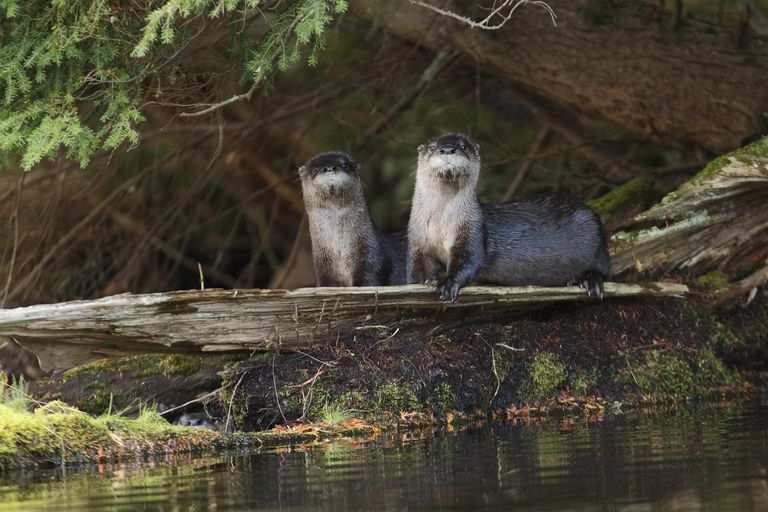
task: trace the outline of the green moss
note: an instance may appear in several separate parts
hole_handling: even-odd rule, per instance
[[[93,461],[111,454],[153,451],[160,444],[173,442],[176,449],[203,445],[220,435],[211,431],[170,425],[154,411],[147,411],[135,420],[113,415],[95,418],[62,402],[51,402],[31,412],[0,404],[0,469],[39,464],[57,464],[84,461]]]
[[[220,397],[219,402],[226,408],[227,412],[231,419],[231,423],[236,428],[242,428],[246,423],[249,411],[248,400],[241,388],[235,388],[242,373],[235,371],[224,372],[219,393]]]
[[[356,391],[347,391],[342,393],[336,400],[339,405],[347,409],[361,409],[366,408],[366,397],[363,393]]]
[[[695,375],[692,367],[680,352],[655,349],[645,351],[642,355],[633,357],[626,356],[627,366],[619,371],[618,382],[625,387],[636,390],[649,397],[656,397],[662,400],[690,397],[693,393],[695,384]]]
[[[456,397],[449,383],[444,382],[437,385],[428,396],[427,401],[428,405],[444,409],[450,409],[456,402]]]
[[[108,359],[103,359],[77,367],[69,369],[62,373],[58,379],[60,383],[65,384],[73,380],[82,378],[89,379],[93,378],[98,375],[115,370],[114,369],[114,362]]]
[[[718,173],[721,169],[735,160],[748,165],[768,165],[768,137],[763,137],[755,142],[715,159],[708,163],[699,173],[686,183],[683,187],[695,186],[709,179]],[[671,202],[676,199],[669,194],[662,202],[664,205]]]
[[[715,270],[702,275],[696,278],[694,281],[695,286],[703,290],[711,292],[719,292],[729,287],[729,276],[721,271]]]
[[[170,355],[162,358],[158,363],[158,365],[163,374],[167,376],[178,375],[190,375],[199,371],[202,366],[202,359],[200,356],[180,355]]]
[[[619,377],[621,383],[644,394],[648,398],[663,401],[700,397],[710,393],[722,390],[733,390],[745,382],[740,373],[725,365],[712,347],[706,347],[695,356],[688,359],[681,348],[669,349],[658,349],[646,351],[643,356],[633,359],[627,358],[627,367]]]
[[[178,375],[183,376],[192,374],[200,370],[202,366],[202,357],[176,354],[172,355],[145,354],[114,359],[106,359],[93,362],[65,371],[58,380],[63,384],[76,379],[92,380],[114,372],[127,373],[134,377],[145,377],[157,375],[171,376]]]
[[[523,399],[540,399],[550,395],[564,382],[566,377],[565,366],[560,362],[555,354],[549,353],[542,353],[537,355],[529,366],[527,378],[522,387]]]
[[[597,371],[593,367],[576,373],[569,378],[569,384],[571,392],[575,395],[585,395],[588,391],[596,388],[597,384]]]
[[[399,412],[400,411],[410,411],[422,408],[414,392],[409,388],[402,386],[395,382],[390,382],[377,389],[376,396],[376,401],[378,409],[385,411]]]
[[[656,191],[651,180],[647,178],[638,177],[633,179],[602,196],[589,201],[588,203],[602,219],[606,223],[610,223],[615,216],[619,215],[628,208],[639,203],[642,204],[653,201],[657,199]]]
[[[714,320],[712,320],[706,328],[710,333],[709,346],[720,351],[727,351],[742,348],[744,343],[739,337],[735,335],[731,329],[724,324]]]
[[[697,361],[697,381],[701,386],[710,387],[733,387],[741,384],[743,380],[741,376],[738,372],[727,367],[717,356],[715,352],[710,348],[703,350]]]
[[[107,412],[112,402],[112,395],[102,390],[95,390],[88,395],[88,397],[84,399],[78,404],[83,411],[92,414],[99,414]]]

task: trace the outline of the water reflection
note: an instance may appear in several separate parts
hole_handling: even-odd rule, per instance
[[[283,449],[267,453],[231,455],[214,459],[183,458],[170,463],[141,463],[87,468],[76,473],[44,472],[7,474],[0,482],[0,510],[300,510],[403,510],[608,510],[635,511],[699,510],[768,511],[768,406],[753,406],[743,410],[687,411],[639,419],[615,418],[596,424],[575,423],[567,428],[556,424],[486,426],[451,435],[415,440],[396,437],[367,444],[325,444],[309,450]]]

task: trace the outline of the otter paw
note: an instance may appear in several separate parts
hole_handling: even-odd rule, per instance
[[[585,288],[589,297],[596,297],[602,299],[604,294],[603,276],[594,272],[589,272],[585,274],[581,287]]]
[[[456,302],[459,292],[460,287],[459,283],[452,279],[446,279],[440,282],[439,281],[437,288],[440,293],[440,299],[447,302]]]

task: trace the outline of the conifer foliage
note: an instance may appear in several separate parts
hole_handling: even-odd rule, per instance
[[[282,71],[305,58],[309,65],[317,64],[317,51],[323,48],[325,30],[335,17],[347,9],[347,0],[175,0],[116,2],[112,0],[0,0],[0,163],[7,165],[18,159],[25,170],[61,152],[84,168],[96,151],[116,149],[124,143],[138,144],[143,107],[150,102],[161,101],[165,92],[186,77],[178,65],[191,39],[206,31],[217,30],[230,45],[232,60],[227,66],[240,66],[245,88],[252,88],[267,79],[275,68]]]

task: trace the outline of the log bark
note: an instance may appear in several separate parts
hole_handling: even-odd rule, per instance
[[[464,60],[475,63],[483,70],[511,87],[524,89],[567,109],[610,121],[635,133],[665,143],[686,141],[720,152],[741,146],[745,138],[757,136],[766,130],[764,115],[768,106],[768,40],[749,37],[740,47],[738,30],[687,19],[674,30],[659,21],[658,5],[647,1],[600,2],[549,1],[558,17],[556,29],[547,13],[531,4],[518,9],[504,27],[495,31],[472,29],[463,23],[402,0],[396,5],[369,0],[350,3],[350,10],[361,18],[374,21],[395,36],[436,53],[453,45]],[[488,14],[473,3],[455,1],[433,2],[455,12],[480,18]]]
[[[558,303],[589,300],[585,292],[577,287],[497,287],[475,286],[463,289],[458,303],[448,304],[440,302],[431,288],[423,285],[385,287],[309,288],[290,290],[224,290],[182,291],[141,295],[125,294],[94,300],[74,301],[48,305],[38,305],[0,311],[0,336],[9,336],[38,355],[42,368],[61,370],[103,357],[158,352],[258,351],[304,349],[320,344],[331,343],[365,329],[376,329],[403,326],[427,330],[507,316]],[[605,283],[605,298],[647,296],[683,296],[688,288],[680,284],[660,282],[640,284]]]
[[[697,275],[716,269],[731,273],[747,271],[763,265],[768,255],[768,139],[764,138],[752,144],[714,160],[693,178],[668,195],[658,204],[633,219],[634,226],[613,235],[612,243],[612,272],[614,276],[625,277],[634,275],[657,276],[676,271]]]

